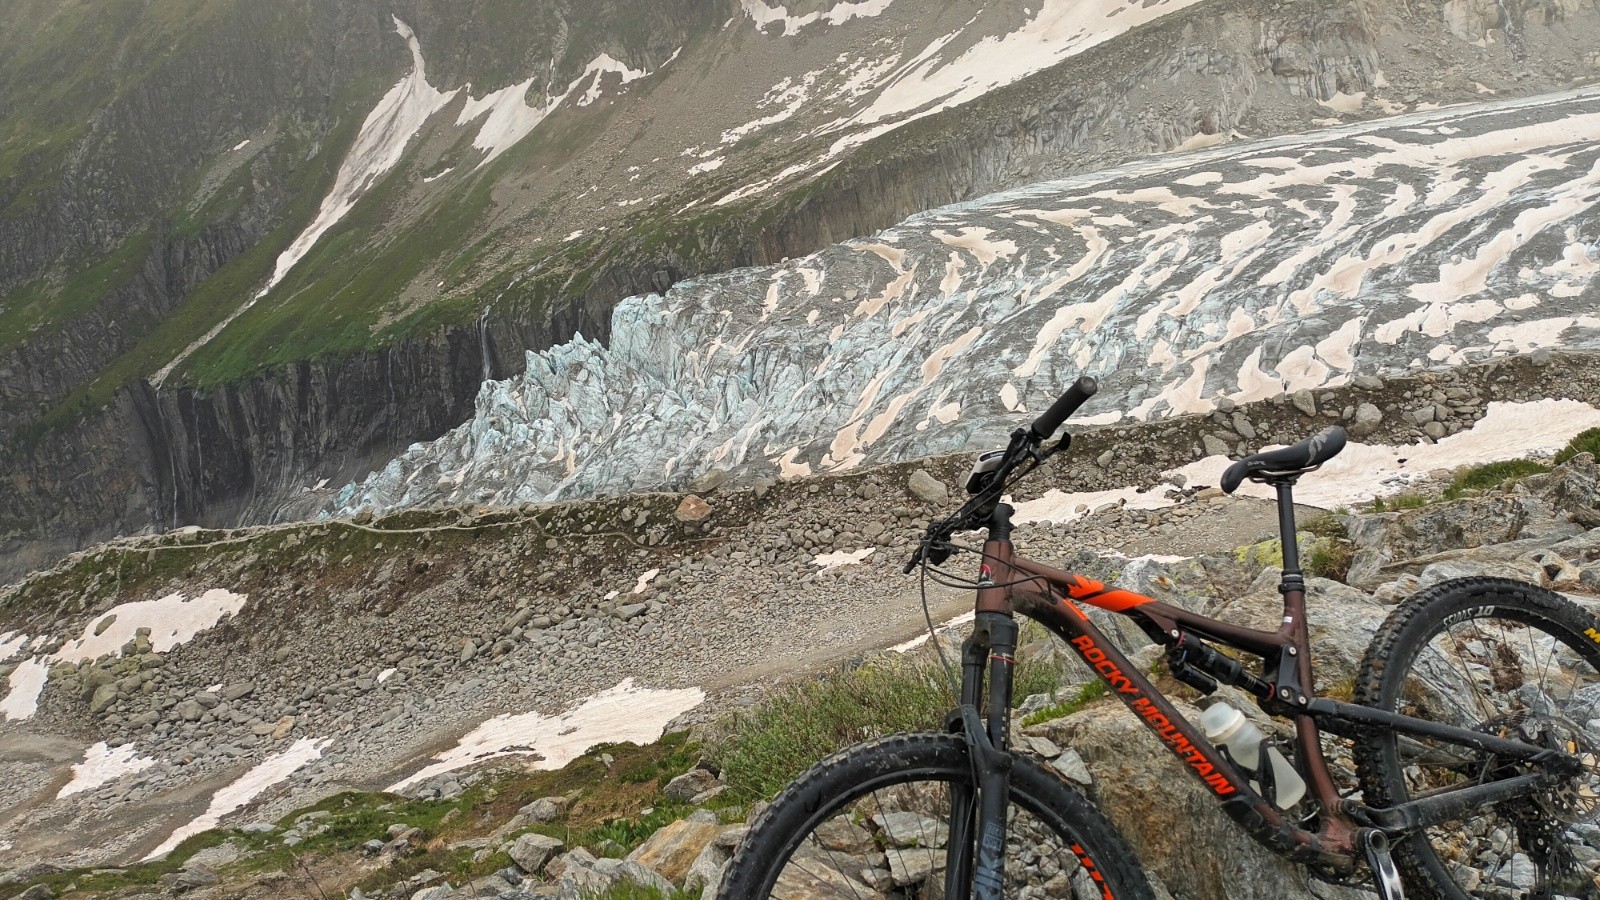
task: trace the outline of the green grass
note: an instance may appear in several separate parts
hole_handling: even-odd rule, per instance
[[[1532,460],[1522,459],[1494,462],[1468,468],[1456,473],[1443,495],[1444,500],[1452,500],[1501,487],[1506,482],[1537,474],[1543,474],[1549,471],[1548,465]]]
[[[1431,501],[1427,495],[1415,492],[1406,492],[1386,498],[1377,498],[1372,501],[1371,512],[1377,512],[1400,511],[1420,508],[1428,505]]]
[[[1109,695],[1109,689],[1105,681],[1096,680],[1084,683],[1072,697],[1030,714],[1022,719],[1022,726],[1027,727],[1067,716],[1077,712],[1094,702]]]
[[[140,272],[151,247],[151,233],[147,230],[135,234],[99,263],[89,266],[54,286],[42,279],[27,284],[0,300],[0,354],[4,354],[47,331],[58,330],[88,311],[113,292],[127,284]]]
[[[731,796],[746,800],[771,798],[792,779],[824,757],[863,740],[898,732],[939,730],[956,703],[943,669],[936,662],[922,655],[874,659],[852,670],[843,670],[779,690],[752,709],[734,714],[722,722],[708,743],[709,756],[721,769]],[[1018,702],[1030,695],[1052,691],[1060,684],[1061,672],[1054,664],[1023,661],[1016,667],[1013,694]]]
[[[640,886],[631,882],[624,882],[603,892],[587,892],[580,895],[587,900],[697,900],[701,896],[700,892],[691,892],[679,889],[675,889],[670,892],[664,892],[657,888]]]
[[[1565,447],[1558,451],[1554,459],[1555,463],[1559,465],[1566,462],[1580,453],[1588,453],[1600,459],[1600,427],[1587,429],[1575,436]]]

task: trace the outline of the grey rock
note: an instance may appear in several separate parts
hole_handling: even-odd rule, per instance
[[[253,682],[246,682],[232,685],[225,688],[222,693],[222,700],[225,702],[231,702],[249,696],[255,692],[257,685]]]
[[[1093,779],[1081,755],[1076,750],[1068,749],[1050,763],[1061,775],[1069,780],[1085,786],[1093,785]],[[1037,738],[1041,740],[1048,740],[1045,738]]]
[[[706,769],[696,768],[672,779],[662,791],[667,797],[680,800],[689,800],[695,796],[715,786],[717,782],[715,775]]]
[[[929,503],[943,503],[949,500],[949,491],[945,484],[934,477],[924,469],[918,469],[908,478],[907,487],[912,494],[922,500]]]
[[[538,874],[550,860],[565,849],[565,843],[554,838],[539,834],[525,834],[518,838],[507,850],[508,855],[522,870],[531,874]]]
[[[1371,435],[1383,421],[1383,412],[1373,404],[1363,402],[1357,406],[1351,423],[1350,432],[1353,437],[1365,437]]]
[[[1312,392],[1308,390],[1299,390],[1290,395],[1290,401],[1296,409],[1308,416],[1317,416],[1316,400]]]

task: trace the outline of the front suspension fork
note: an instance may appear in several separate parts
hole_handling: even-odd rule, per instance
[[[1015,619],[1005,613],[979,612],[972,635],[963,645],[963,678],[958,723],[967,744],[973,777],[968,784],[952,784],[950,835],[944,897],[956,900],[1002,900],[1011,760],[1008,750],[1013,671],[1018,629]],[[978,708],[984,689],[987,668],[987,721],[980,719]]]

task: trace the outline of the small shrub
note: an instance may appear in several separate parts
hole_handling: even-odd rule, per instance
[[[1406,492],[1386,498],[1375,498],[1370,511],[1375,512],[1398,511],[1420,508],[1425,506],[1431,501],[1426,495],[1414,492]]]
[[[1555,463],[1559,465],[1566,462],[1580,453],[1589,453],[1600,459],[1600,427],[1585,430],[1574,437],[1565,447],[1558,451],[1554,459]]]
[[[1345,539],[1348,535],[1348,531],[1343,521],[1341,514],[1331,513],[1323,513],[1298,526],[1298,530],[1306,532],[1319,537],[1337,539]]]
[[[1480,492],[1497,488],[1508,481],[1548,472],[1550,467],[1536,461],[1523,459],[1494,462],[1462,470],[1455,475],[1444,493],[1445,500],[1454,500],[1473,492]]]
[[[635,817],[617,817],[584,832],[576,840],[568,841],[576,846],[592,847],[606,840],[613,841],[629,852],[666,825],[693,812],[693,807],[685,803],[666,800],[652,808],[647,814]]]
[[[1342,582],[1346,577],[1354,556],[1353,545],[1344,539],[1328,537],[1320,537],[1310,543],[1303,565],[1303,571],[1309,575],[1331,579]]]

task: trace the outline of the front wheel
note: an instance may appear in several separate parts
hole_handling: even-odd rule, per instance
[[[913,734],[886,737],[853,747],[823,761],[785,789],[754,824],[730,863],[717,896],[723,900],[759,900],[763,898],[848,898],[852,900],[944,897],[945,870],[958,850],[949,845],[952,796],[971,795],[973,780],[964,739],[954,734]],[[1021,900],[1099,900],[1154,897],[1146,879],[1114,827],[1083,796],[1027,757],[1017,756],[1011,775],[1005,897]]]
[[[1545,589],[1505,579],[1471,578],[1441,583],[1410,598],[1390,615],[1371,644],[1356,682],[1356,703],[1518,740],[1577,755],[1585,764],[1582,776],[1496,806],[1465,810],[1457,820],[1411,833],[1395,844],[1394,859],[1411,898],[1600,898],[1600,642],[1600,622],[1566,598]],[[1355,742],[1355,759],[1367,805],[1389,808],[1430,793],[1523,774],[1529,766],[1450,743],[1374,729]]]

